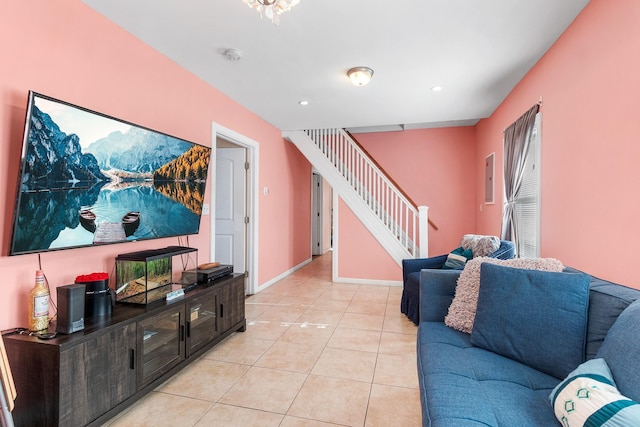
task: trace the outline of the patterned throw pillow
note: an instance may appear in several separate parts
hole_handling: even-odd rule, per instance
[[[463,236],[461,243],[461,247],[466,250],[471,248],[474,258],[488,256],[497,250],[500,246],[500,239],[496,236],[489,236],[469,234]]]
[[[467,262],[457,281],[455,295],[444,321],[446,325],[460,331],[470,334],[472,330],[475,317],[478,299],[480,283],[480,267],[483,262],[488,262],[518,268],[530,269],[546,271],[559,272],[563,271],[563,265],[559,260],[551,258],[519,259],[502,260],[494,258],[484,257],[478,257]]]
[[[552,392],[549,397],[552,406],[556,417],[564,427],[583,426],[597,427],[602,426],[640,426],[640,404],[620,394],[617,388],[610,370],[605,360],[597,357],[582,364],[567,376]]]

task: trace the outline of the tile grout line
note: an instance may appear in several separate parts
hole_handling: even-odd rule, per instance
[[[344,313],[342,313],[328,340],[327,340],[312,366],[309,370],[304,381],[289,405],[285,414],[285,419],[291,409],[291,408],[298,397],[304,386],[309,379],[313,370],[317,364],[322,354],[327,347],[328,344],[336,330],[337,326],[344,315]],[[316,422],[321,420],[309,419]],[[280,424],[281,426],[284,421],[284,417],[283,420]]]

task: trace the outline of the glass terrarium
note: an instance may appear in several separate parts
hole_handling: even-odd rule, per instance
[[[160,300],[164,300],[167,294],[178,289],[196,284],[197,280],[196,273],[190,275],[189,271],[196,272],[198,263],[197,256],[197,249],[178,246],[171,246],[163,249],[141,251],[117,255],[116,260],[116,272],[115,287],[116,301],[119,302],[145,305]]]

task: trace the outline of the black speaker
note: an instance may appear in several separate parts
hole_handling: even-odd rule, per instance
[[[56,332],[66,334],[70,334],[84,329],[85,301],[85,284],[74,284],[57,287],[57,323]]]

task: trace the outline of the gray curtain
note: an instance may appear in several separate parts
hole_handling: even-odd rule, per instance
[[[519,194],[524,172],[529,146],[529,141],[534,125],[536,115],[539,110],[539,104],[536,104],[507,128],[504,132],[504,181],[505,197],[501,235],[502,239],[514,242],[516,251],[516,256],[518,256],[518,232],[514,218],[515,212],[515,202]]]

